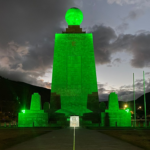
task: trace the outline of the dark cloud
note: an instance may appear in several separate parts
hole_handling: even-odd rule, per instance
[[[111,61],[111,55],[117,52],[125,51],[130,54],[134,56],[133,57],[130,62],[133,67],[138,68],[150,67],[150,41],[150,35],[148,32],[147,34],[143,33],[137,35],[125,34],[119,34],[119,36],[117,37],[114,30],[110,27],[107,27],[103,25],[97,25],[92,28],[88,31],[93,33],[95,58],[96,64],[109,64],[107,67],[111,67],[111,64],[108,63],[112,62]],[[112,42],[109,41],[114,41]]]
[[[138,35],[137,34],[136,38],[133,39],[131,46],[129,50],[130,52],[131,50],[134,55],[134,57],[131,61],[131,65],[136,68],[139,68],[150,67],[150,42],[149,43],[150,39],[150,34],[143,34],[145,33]]]
[[[131,20],[135,20],[142,16],[144,14],[144,10],[142,8],[139,8],[132,10],[129,12],[127,16],[122,19],[124,21]]]
[[[119,52],[129,49],[131,45],[132,41],[135,36],[130,34],[120,34],[117,38],[113,43],[109,45],[109,48],[112,53]]]
[[[118,66],[120,65],[117,65],[121,63],[121,59],[119,58],[117,58],[113,60],[112,63],[114,66]]]
[[[50,88],[51,84],[42,80],[38,80],[38,77],[42,77],[46,73],[48,69],[52,68],[53,61],[54,43],[55,33],[62,33],[65,29],[60,28],[61,22],[64,22],[64,17],[67,10],[74,5],[73,1],[67,0],[65,2],[61,0],[58,1],[40,0],[25,1],[15,0],[2,1],[0,7],[0,18],[1,22],[0,27],[0,74],[2,76],[13,80],[25,82],[34,85]],[[83,28],[84,31],[87,31],[93,34],[93,38],[95,58],[96,64],[108,64],[107,67],[111,67],[113,65],[121,63],[120,57],[113,60],[111,59],[111,55],[117,52],[125,51],[134,56],[130,63],[134,68],[140,68],[149,67],[150,63],[150,33],[141,31],[136,35],[126,34],[120,34],[117,36],[114,29],[106,26],[102,24],[103,25],[96,25],[90,28]],[[99,100],[108,100],[108,96],[107,92],[110,93],[115,91],[118,95],[119,100],[133,100],[133,85],[125,85],[120,87],[119,90],[112,87],[108,90],[104,87],[108,84],[98,84]],[[141,94],[143,94],[142,88],[143,86],[141,81],[135,82],[136,92],[136,98]],[[142,14],[139,12],[130,12],[127,18],[135,19]],[[125,23],[117,27],[122,32],[127,29],[128,25],[129,24]],[[150,90],[150,84],[146,79],[146,91]],[[145,73],[145,75],[149,75],[150,73]]]
[[[150,41],[150,34],[146,34],[142,33],[138,35],[125,34],[127,35],[121,34],[120,34],[116,40],[116,41],[109,45],[108,49],[111,54],[117,52],[125,51],[130,54],[133,55],[133,59],[131,59],[130,64],[135,68],[139,68],[150,67]],[[110,53],[107,55],[110,56],[110,54]]]
[[[60,0],[56,1],[42,0],[44,1],[38,0],[32,0],[34,1],[27,0],[23,1],[17,0],[2,1],[0,7],[0,18],[1,22],[0,27],[0,60],[1,74],[5,77],[13,79],[11,80],[16,80],[25,82],[41,86],[45,85],[45,83],[37,80],[37,77],[44,75],[47,69],[50,69],[53,61],[54,41],[56,31],[62,33],[63,29],[59,27],[61,23],[65,16],[66,11],[71,7],[74,6],[74,2],[69,0],[63,1]],[[5,71],[1,68],[5,67]]]
[[[123,31],[126,31],[128,29],[129,25],[129,24],[124,22],[125,23],[123,23],[116,27],[117,34],[118,33],[120,34],[125,32]]]
[[[65,19],[64,18],[66,11],[67,10],[74,4],[73,1],[67,0],[65,2],[60,0],[56,1],[42,0],[44,1],[38,0],[31,0],[33,1],[27,0],[23,1],[17,0],[8,0],[6,1],[2,1],[0,7],[0,18],[1,22],[0,29],[0,37],[1,45],[8,47],[7,46],[8,42],[12,41],[12,40],[16,43],[23,45],[26,41],[28,41],[32,44],[34,44],[38,43],[43,40],[44,37],[50,36],[54,37],[55,31],[57,31],[58,27],[59,26],[61,21]]]
[[[103,25],[96,25],[91,28],[89,28],[90,31],[89,32],[93,34],[94,48],[95,58],[96,64],[104,64],[109,63],[111,62],[110,55],[111,57],[111,52],[109,51],[108,50],[110,44],[109,43],[117,37],[114,30],[110,27],[107,27],[102,24]]]

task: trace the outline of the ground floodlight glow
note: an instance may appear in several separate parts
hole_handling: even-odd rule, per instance
[[[70,127],[79,127],[79,116],[70,116]]]
[[[128,109],[125,110],[128,114],[130,110]]]
[[[25,110],[22,110],[23,113],[25,113]]]

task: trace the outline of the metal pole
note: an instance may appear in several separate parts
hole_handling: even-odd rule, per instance
[[[136,112],[135,99],[135,93],[134,80],[134,72],[133,74],[133,91],[134,103],[134,127],[136,127]]]
[[[145,114],[145,127],[147,127],[147,123],[146,112],[146,104],[145,91],[145,83],[144,70],[143,73],[143,83],[144,95],[144,102]]]
[[[75,125],[74,127],[74,131],[73,144],[73,150],[75,150]]]

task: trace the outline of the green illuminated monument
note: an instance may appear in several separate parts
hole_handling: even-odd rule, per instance
[[[39,94],[38,93],[34,93],[32,96],[30,108],[30,110],[22,110],[22,113],[19,113],[18,116],[18,127],[34,127],[32,126],[39,127],[43,127],[48,126],[48,113],[44,113],[44,110],[42,110],[41,105],[41,99]]]
[[[106,114],[108,114],[109,124],[108,126],[113,127],[115,127],[117,125],[119,127],[131,127],[131,111],[130,113],[129,109],[119,109],[118,97],[116,93],[115,92],[111,92],[109,96],[108,109],[105,110],[105,112],[101,113],[101,126],[105,126],[105,120]]]
[[[85,113],[93,113],[96,107],[98,109],[98,93],[96,73],[95,62],[93,42],[93,37],[92,33],[86,33],[82,31],[82,28],[80,28],[80,23],[81,25],[83,19],[83,15],[80,9],[74,7],[69,9],[66,13],[65,17],[67,24],[68,22],[68,27],[65,32],[55,34],[54,55],[53,61],[52,80],[51,94],[50,107],[52,113],[63,113],[66,117],[70,117],[72,115],[81,116]],[[93,106],[89,104],[92,102]],[[96,100],[94,99],[96,96]]]

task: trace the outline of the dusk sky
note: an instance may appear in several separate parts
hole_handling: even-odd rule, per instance
[[[126,101],[133,99],[133,74],[134,72],[135,84],[135,98],[137,98],[143,94],[143,70],[145,73],[145,87],[146,93],[150,91],[150,0],[21,0],[4,0],[0,2],[0,76],[7,78],[11,80],[19,81],[46,88],[51,88],[52,72],[54,48],[55,37],[55,33],[62,33],[68,26],[65,20],[65,15],[68,9],[75,7],[79,8],[83,13],[84,18],[80,26],[82,30],[93,34],[93,38],[95,58],[97,79],[98,84],[99,100],[108,100],[108,95],[112,92],[116,92],[118,95],[118,99]]]

